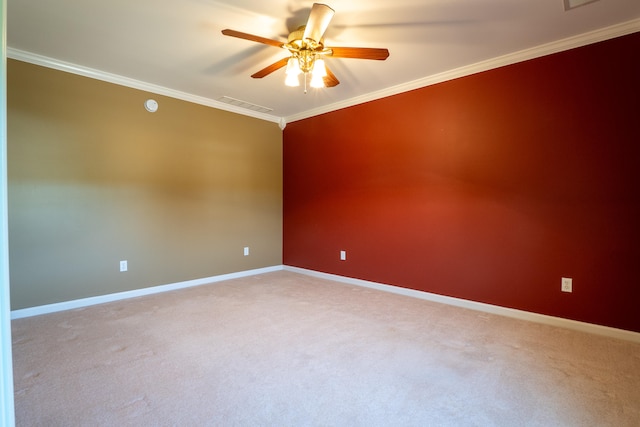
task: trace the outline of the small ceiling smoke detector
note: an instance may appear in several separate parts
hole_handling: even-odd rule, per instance
[[[146,110],[153,113],[154,112],[156,112],[158,108],[158,102],[152,99],[149,99],[145,101],[144,105]]]
[[[598,1],[600,0],[563,0],[564,4],[564,7],[565,11],[581,6]]]

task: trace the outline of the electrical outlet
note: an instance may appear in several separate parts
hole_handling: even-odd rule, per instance
[[[340,260],[345,261],[346,259],[346,252],[345,250],[341,250],[340,253]]]
[[[121,261],[120,262],[120,272],[126,272],[128,269],[128,264],[127,260],[123,260]]]
[[[563,277],[561,281],[561,291],[571,293],[572,291],[572,278],[565,278]]]
[[[249,247],[244,247],[244,256],[248,256],[249,254]]]

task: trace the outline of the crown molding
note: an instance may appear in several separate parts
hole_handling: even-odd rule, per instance
[[[552,42],[509,54],[429,76],[343,101],[307,111],[294,115],[285,118],[288,123],[383,98],[466,76],[536,58],[622,36],[640,31],[640,18],[630,21]]]
[[[7,57],[13,59],[112,83],[178,99],[272,122],[277,123],[283,128],[289,123],[322,114],[406,92],[454,79],[571,49],[622,36],[640,31],[640,18],[534,47],[429,76],[346,100],[285,117],[281,117],[249,110],[208,98],[191,94],[106,72],[9,47],[7,49]]]
[[[280,122],[281,118],[271,115],[249,110],[208,98],[195,95],[138,80],[63,61],[9,47],[7,50],[7,57],[12,59],[62,71],[111,83],[156,94],[161,95],[243,115],[276,123]]]

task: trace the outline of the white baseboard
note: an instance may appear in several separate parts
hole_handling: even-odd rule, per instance
[[[380,290],[406,296],[478,311],[554,326],[640,343],[640,333],[604,326],[509,308],[452,297],[390,285],[290,266],[274,266],[226,274],[204,278],[99,296],[11,311],[11,319],[17,319],[67,310],[164,292],[271,272],[284,270],[328,280]]]
[[[514,309],[447,296],[368,281],[331,274],[290,266],[283,266],[284,270],[329,280],[360,286],[431,301],[474,310],[544,324],[598,335],[640,343],[640,333],[609,327],[551,316]]]
[[[11,311],[11,319],[17,319],[67,310],[84,307],[136,297],[148,295],[175,290],[212,283],[282,270],[283,265],[274,266],[220,275],[205,278],[186,281],[121,292],[100,296],[86,298],[63,302],[28,308]]]

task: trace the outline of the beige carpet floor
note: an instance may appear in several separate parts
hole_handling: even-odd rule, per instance
[[[17,426],[617,426],[640,426],[640,344],[488,314],[282,271],[155,295],[12,321]]]

